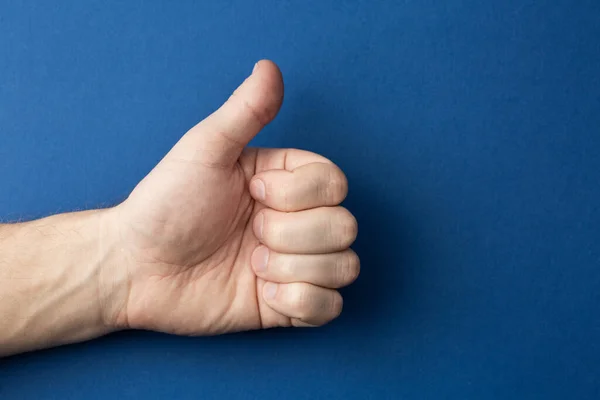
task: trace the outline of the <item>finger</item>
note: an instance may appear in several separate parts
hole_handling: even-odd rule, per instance
[[[239,157],[243,149],[258,132],[275,117],[279,110],[283,100],[283,82],[281,72],[273,62],[262,60],[256,64],[252,74],[239,86],[225,103],[215,112],[191,129],[176,146],[173,151],[178,157],[210,166],[225,167],[233,165]]]
[[[287,254],[275,252],[264,246],[259,246],[253,253],[251,257],[251,264],[257,276],[268,281],[281,283],[304,282],[327,288],[340,288],[348,285],[357,279],[360,271],[360,262],[356,253],[349,249],[341,252],[318,255],[294,254]]]
[[[353,215],[345,208],[339,207],[323,207],[291,213],[281,212],[266,208],[262,210],[256,215],[253,225],[254,233],[260,241],[271,249],[283,253],[306,254],[318,254],[329,253],[344,250],[353,243],[357,235],[357,222]]]
[[[332,164],[332,161],[319,154],[309,151],[290,148],[259,148],[260,156],[256,160],[256,172],[275,169],[284,169],[288,171],[292,171],[297,168],[304,165],[317,162],[322,163],[327,163]]]
[[[263,287],[262,295],[267,305],[277,312],[291,318],[296,319],[303,323],[317,326],[322,325],[334,319],[340,315],[343,305],[343,301],[341,295],[335,290],[323,288],[306,283],[294,283],[282,284],[270,282],[266,282]]]
[[[329,163],[311,163],[299,167],[291,171],[283,169],[265,171],[255,175],[249,186],[252,196],[258,201],[274,209],[282,211],[298,211],[323,206],[334,206],[340,204],[346,196],[348,191],[348,183],[344,174],[336,165]]]

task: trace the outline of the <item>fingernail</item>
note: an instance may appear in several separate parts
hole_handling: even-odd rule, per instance
[[[251,192],[257,200],[264,201],[266,196],[266,191],[265,186],[262,180],[258,179],[255,179],[251,184],[250,188]]]
[[[266,282],[263,287],[263,295],[265,299],[270,299],[268,300],[274,299],[277,292],[278,286],[276,283],[270,282]]]
[[[253,75],[257,70],[259,65],[258,61],[257,64],[256,62],[253,68],[252,73]]]
[[[264,219],[263,213],[259,213],[255,218],[254,226],[254,230],[256,235],[259,240],[262,239],[263,235],[263,231]]]
[[[254,252],[252,256],[251,263],[254,268],[256,272],[264,272],[267,268],[269,257],[269,252],[268,248],[264,246],[259,246]]]

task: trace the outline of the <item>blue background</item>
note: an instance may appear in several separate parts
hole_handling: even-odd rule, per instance
[[[255,332],[212,338],[182,338],[146,332],[123,332],[86,343],[0,360],[0,399],[336,398],[419,399],[598,399],[600,389],[600,1],[555,0],[546,2],[525,0],[281,1],[101,1],[0,1],[0,214],[4,220],[28,219],[59,212],[110,205],[120,201],[190,126],[216,108],[261,58],[271,58],[281,66],[286,82],[286,102],[278,118],[255,140],[255,145],[300,147],[320,152],[335,160],[348,174],[352,190],[346,204],[357,216],[362,230],[355,248],[363,258],[363,272],[357,283],[345,291],[346,311],[338,321],[322,329]]]

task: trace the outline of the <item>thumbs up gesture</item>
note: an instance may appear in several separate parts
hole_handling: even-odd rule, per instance
[[[357,223],[351,213],[340,205],[347,193],[347,181],[342,171],[326,158],[310,152],[291,149],[246,148],[250,140],[277,115],[283,99],[283,81],[279,69],[271,61],[259,61],[251,74],[220,108],[186,133],[164,158],[139,184],[126,201],[110,211],[110,229],[116,242],[108,245],[118,247],[119,263],[102,281],[101,287],[119,288],[118,300],[109,307],[108,321],[115,329],[137,328],[189,335],[208,335],[245,330],[286,326],[305,327],[322,325],[337,317],[342,309],[342,298],[337,290],[355,280],[359,272],[359,259],[349,248],[357,236]]]

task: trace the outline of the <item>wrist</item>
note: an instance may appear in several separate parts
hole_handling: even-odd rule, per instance
[[[130,265],[119,227],[119,206],[99,211],[95,222],[97,234],[99,261],[96,266],[97,270],[98,301],[104,327],[111,332],[130,328],[127,313],[127,306],[130,288]]]
[[[0,356],[90,339],[119,329],[127,292],[127,276],[120,261],[118,236],[114,232],[111,210],[96,210],[51,216],[40,220],[0,226],[0,292],[4,300],[0,302],[0,321],[3,328],[0,332]]]

